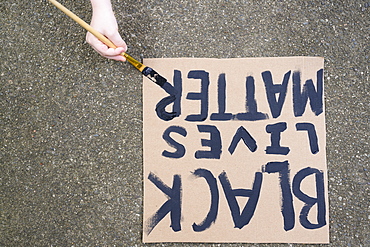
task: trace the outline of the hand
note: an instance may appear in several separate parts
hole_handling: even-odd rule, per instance
[[[93,4],[93,14],[91,22],[91,26],[99,32],[104,35],[114,43],[117,47],[116,49],[110,48],[95,37],[95,36],[88,32],[86,36],[86,40],[92,47],[95,50],[101,55],[106,58],[121,61],[126,61],[125,57],[119,55],[127,50],[127,45],[121,37],[118,31],[118,25],[115,17],[113,12],[111,8],[97,7],[95,9]]]

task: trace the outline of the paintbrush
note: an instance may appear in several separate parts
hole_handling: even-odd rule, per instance
[[[168,93],[171,95],[176,95],[177,93],[173,86],[167,82],[167,80],[154,70],[138,61],[126,53],[124,52],[120,54],[120,55],[126,58],[127,61],[131,64],[145,76],[157,84],[161,87]],[[114,49],[118,47],[106,37],[69,10],[57,1],[53,0],[49,0],[49,2],[56,6],[59,9],[75,21],[85,29],[109,47]]]

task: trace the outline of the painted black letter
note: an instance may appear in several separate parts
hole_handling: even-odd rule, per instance
[[[150,172],[148,179],[169,198],[152,217],[150,217],[147,221],[145,229],[145,232],[148,236],[158,223],[170,212],[171,223],[171,227],[174,232],[181,231],[181,222],[180,224],[181,216],[181,179],[180,175],[174,175],[172,188],[171,188],[164,184],[162,180],[161,180],[154,174]]]
[[[226,92],[225,94],[226,89],[226,85],[225,74],[223,73],[219,75],[218,82],[218,113],[212,113],[210,117],[211,120],[215,120],[224,121],[230,120],[233,118],[233,114],[231,113],[225,113],[226,105]]]
[[[197,70],[193,71],[188,72],[188,78],[199,79],[201,79],[201,92],[199,93],[188,93],[186,99],[193,100],[200,100],[201,107],[201,111],[200,114],[194,114],[188,115],[185,119],[185,120],[190,121],[203,121],[207,118],[208,114],[208,97],[209,77],[209,73],[205,71],[201,70]]]
[[[175,70],[174,71],[174,78],[173,76],[174,87],[172,87],[172,85],[167,82],[162,86],[164,88],[166,92],[170,94],[170,96],[168,96],[160,100],[157,104],[155,109],[158,117],[163,120],[165,121],[169,121],[176,117],[180,116],[181,112],[181,106],[182,88],[182,84],[181,71]],[[171,112],[167,112],[165,108],[171,103],[175,103],[173,105],[173,111]]]
[[[195,156],[195,158],[199,159],[203,158],[208,159],[220,159],[220,157],[222,150],[222,146],[220,133],[216,126],[208,125],[198,125],[198,128],[199,132],[209,132],[210,134],[210,138],[209,140],[205,139],[201,139],[201,143],[203,147],[204,146],[210,147],[210,151],[206,151],[200,150],[196,151]]]
[[[324,183],[323,172],[317,169],[308,167],[299,171],[295,176],[293,180],[293,184],[292,185],[294,194],[297,198],[305,203],[300,213],[299,219],[302,226],[307,229],[315,229],[320,228],[326,225],[326,211],[324,189]],[[301,182],[307,177],[312,174],[315,174],[316,188],[316,194],[317,198],[311,197],[301,191]],[[308,219],[308,215],[310,210],[316,203],[317,205],[317,224],[311,223]]]
[[[263,170],[264,172],[271,173],[279,173],[280,186],[282,195],[282,199],[281,210],[283,216],[284,222],[284,231],[288,231],[294,228],[295,222],[295,215],[291,190],[289,178],[290,171],[289,166],[288,160],[283,162],[271,162],[267,163]]]
[[[268,125],[266,127],[266,131],[267,133],[271,133],[271,146],[267,146],[266,149],[266,154],[274,154],[287,155],[290,151],[289,147],[284,147],[280,146],[280,140],[281,136],[280,133],[286,130],[287,126],[285,122],[281,122],[279,123]]]
[[[237,145],[240,141],[241,139],[243,140],[245,145],[249,148],[250,151],[255,152],[257,148],[256,142],[255,140],[243,126],[240,126],[237,131],[233,138],[228,150],[231,153],[229,154],[233,154],[235,150]]]
[[[296,126],[297,131],[300,131],[305,130],[308,132],[308,136],[309,140],[310,148],[312,154],[315,154],[319,152],[318,141],[317,135],[316,132],[315,127],[313,124],[309,123],[297,123]]]
[[[280,116],[285,99],[287,91],[287,87],[291,72],[292,71],[288,71],[284,76],[282,84],[278,85],[279,84],[273,84],[272,76],[270,71],[266,71],[262,73],[263,80],[265,84],[266,92],[266,94],[268,101],[271,113],[274,119]],[[276,102],[276,97],[274,95],[279,94],[278,100]]]
[[[170,146],[176,149],[176,151],[175,152],[171,152],[164,150],[161,154],[165,157],[172,158],[180,158],[184,156],[186,151],[185,147],[181,144],[176,141],[170,137],[170,133],[174,132],[186,137],[187,133],[186,129],[182,127],[178,126],[169,126],[164,132],[162,137],[169,145]]]
[[[258,120],[268,119],[268,115],[257,111],[257,103],[255,97],[255,84],[254,79],[252,76],[248,76],[246,82],[246,113],[238,113],[235,117],[239,120],[255,121]]]
[[[208,183],[211,195],[211,204],[210,209],[206,217],[200,225],[199,225],[195,223],[191,226],[195,232],[199,232],[203,231],[207,229],[211,226],[211,224],[215,222],[217,217],[218,211],[219,197],[219,193],[216,180],[212,173],[208,170],[204,169],[199,169],[195,170],[194,175],[198,177],[204,177],[207,182]]]
[[[248,189],[232,189],[230,182],[225,171],[219,175],[219,179],[221,183],[229,206],[235,227],[240,229],[249,223],[254,214],[257,204],[259,198],[262,181],[262,172],[256,172],[252,190]],[[245,197],[249,197],[248,201],[245,206],[241,214],[240,213],[240,208],[236,199],[237,196]]]
[[[310,98],[310,103],[311,109],[315,114],[316,116],[320,115],[323,111],[323,69],[320,69],[317,73],[317,91],[316,91],[312,80],[306,80],[306,82],[301,93],[301,73],[298,71],[293,73],[293,101],[294,113],[295,117],[302,116],[305,111],[306,106],[308,98]]]
[[[173,112],[176,112],[177,116],[180,116],[181,114],[181,107],[182,89],[182,78],[181,71],[177,70],[174,70],[174,72],[173,81],[175,90],[177,91],[176,98],[173,104]]]

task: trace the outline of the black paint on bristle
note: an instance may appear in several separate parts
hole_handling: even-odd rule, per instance
[[[145,67],[142,73],[144,75],[151,80],[164,89],[168,94],[172,95],[176,95],[177,93],[177,92],[172,85],[168,83],[166,79],[160,75],[156,71],[149,67]]]
[[[156,71],[149,67],[145,67],[141,74],[143,74],[151,80],[160,86],[163,87],[164,84],[167,80],[156,72]]]

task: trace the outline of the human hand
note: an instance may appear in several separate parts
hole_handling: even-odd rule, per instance
[[[91,23],[90,25],[96,30],[107,37],[110,40],[118,47],[116,48],[110,48],[102,42],[95,37],[95,36],[88,32],[86,36],[86,40],[92,47],[96,51],[105,58],[121,61],[127,60],[120,54],[127,51],[127,45],[121,37],[118,31],[118,25],[116,19],[112,10],[109,6],[98,6],[94,8],[93,4],[93,13]]]

